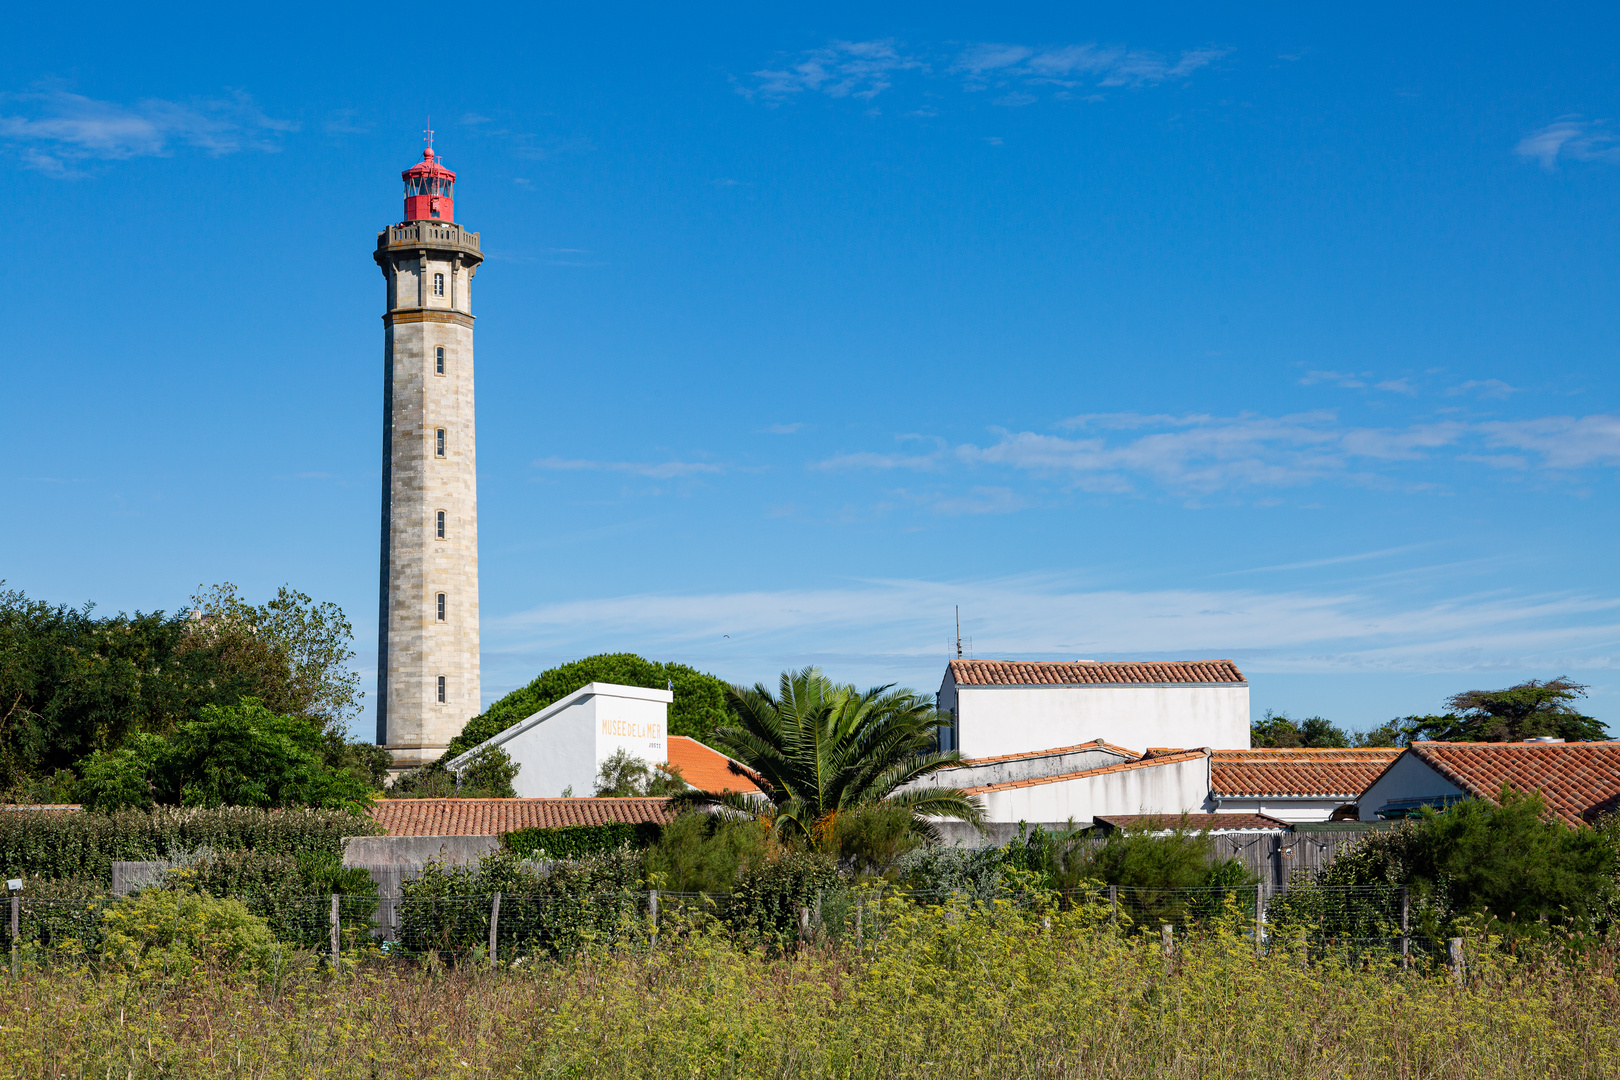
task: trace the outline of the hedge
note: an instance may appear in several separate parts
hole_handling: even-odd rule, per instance
[[[611,822],[599,825],[550,827],[531,827],[512,831],[502,837],[502,848],[518,856],[557,859],[573,859],[627,848],[644,849],[657,843],[662,828],[655,823],[637,823]]]
[[[110,883],[112,862],[169,859],[206,849],[216,852],[249,850],[269,855],[295,856],[312,853],[341,854],[344,837],[379,834],[383,831],[367,817],[346,811],[301,809],[269,810],[240,807],[206,808],[163,808],[150,811],[130,810],[108,813],[0,809],[0,877],[91,878]]]

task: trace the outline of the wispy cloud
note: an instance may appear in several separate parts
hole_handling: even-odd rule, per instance
[[[1505,399],[1517,392],[1517,388],[1495,378],[1484,380],[1471,380],[1449,388],[1444,392],[1449,396],[1461,396],[1466,395],[1489,399]]]
[[[1363,388],[1367,386],[1366,378],[1371,377],[1371,373],[1347,373],[1328,370],[1311,370],[1297,380],[1299,385],[1308,386],[1327,383],[1343,388]]]
[[[834,41],[825,46],[805,51],[782,66],[762,69],[752,73],[757,85],[738,88],[746,96],[778,101],[807,92],[820,92],[836,98],[848,97],[869,100],[892,86],[892,79],[898,72],[927,69],[925,61],[903,53],[893,39],[858,42]]]
[[[1186,50],[1173,59],[1152,51],[1125,47],[1084,44],[1039,48],[1013,44],[983,43],[968,46],[956,58],[950,69],[981,83],[992,78],[1009,78],[1036,84],[1055,84],[1069,89],[1083,84],[1107,87],[1138,87],[1186,77],[1229,53],[1230,49],[1209,47]]]
[[[955,468],[997,467],[1060,477],[1076,490],[1129,493],[1147,484],[1195,496],[1227,489],[1297,487],[1333,478],[1361,483],[1394,483],[1402,474],[1383,472],[1390,466],[1434,459],[1449,451],[1455,461],[1482,461],[1481,452],[1506,449],[1525,452],[1530,456],[1482,462],[1499,467],[1558,470],[1620,465],[1620,417],[1601,415],[1487,422],[1439,420],[1396,427],[1344,426],[1330,410],[1273,417],[1247,413],[1240,416],[1100,414],[1077,417],[1056,426],[1074,435],[998,430],[996,441],[983,445],[937,441],[933,450],[922,453],[845,452],[811,464],[821,470],[902,470],[939,473]],[[1429,478],[1398,480],[1407,486],[1433,487]]]
[[[765,429],[767,433],[775,435],[788,435],[797,433],[805,429],[806,425],[804,422],[793,422],[789,423],[775,423]]]
[[[724,467],[715,463],[674,461],[658,462],[619,462],[548,457],[535,460],[532,464],[536,468],[549,471],[597,471],[625,473],[657,479],[677,478],[703,474],[720,474],[726,471]]]
[[[1560,160],[1620,163],[1620,142],[1608,129],[1607,121],[1586,119],[1578,115],[1567,115],[1522,138],[1515,148],[1515,153],[1521,158],[1534,161],[1548,171],[1556,170]]]
[[[632,649],[672,656],[748,681],[807,663],[823,663],[842,677],[873,683],[895,680],[928,690],[937,681],[944,661],[953,605],[969,616],[978,654],[1029,659],[1232,657],[1251,672],[1401,672],[1600,669],[1620,666],[1620,598],[1593,594],[1463,594],[1440,599],[1415,599],[1406,585],[1350,590],[1183,589],[1131,590],[1097,588],[1073,577],[1029,576],[973,580],[867,580],[833,588],[694,594],[641,594],[563,602],[485,621],[486,669],[506,665],[532,673],[538,658]]]
[[[0,95],[0,141],[18,149],[26,165],[54,175],[75,175],[82,163],[168,155],[183,146],[218,155],[246,150],[279,151],[281,136],[299,129],[297,122],[275,119],[263,112],[248,94],[239,91],[226,98],[196,100],[187,104],[148,97],[130,105],[95,99],[55,87]]]
[[[1138,88],[1186,78],[1231,52],[1227,48],[1207,47],[1184,50],[1173,57],[1149,50],[1091,43],[1043,47],[1001,43],[977,43],[953,50],[934,46],[908,47],[892,39],[855,42],[840,40],[784,58],[782,62],[751,73],[752,82],[738,85],[739,93],[774,104],[810,93],[869,100],[892,88],[901,75],[951,78],[970,91],[1005,88],[992,104],[1017,107],[1036,103],[1040,90],[1053,90],[1054,97],[1069,98],[1077,87]],[[938,114],[937,106],[929,105],[906,114],[929,118]]]

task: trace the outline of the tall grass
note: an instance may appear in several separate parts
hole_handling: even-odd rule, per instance
[[[524,960],[498,969],[356,962],[334,977],[312,964],[254,973],[220,971],[188,979],[122,979],[87,967],[31,971],[0,987],[0,1077],[718,1077],[1015,1077],[1404,1078],[1611,1077],[1620,1075],[1620,1026],[1613,952],[1516,958],[1475,942],[1465,977],[1313,951],[1309,960],[1280,941],[1259,958],[1242,919],[1235,917],[1164,955],[1157,935],[1113,927],[1096,908],[1022,911],[1004,905],[897,908],[863,944],[771,955],[700,927],[664,927],[657,945],[588,952],[567,961]]]

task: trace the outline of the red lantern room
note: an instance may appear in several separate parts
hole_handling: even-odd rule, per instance
[[[423,160],[401,174],[405,184],[405,221],[438,220],[453,222],[453,189],[455,173],[445,168],[436,159],[432,147],[424,150]]]

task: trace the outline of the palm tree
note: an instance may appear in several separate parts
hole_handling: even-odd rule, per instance
[[[954,788],[923,786],[901,790],[906,784],[961,760],[958,752],[935,750],[940,716],[926,699],[912,691],[883,686],[861,693],[852,686],[835,684],[815,667],[781,674],[779,695],[773,697],[764,684],[729,688],[727,698],[738,723],[715,730],[709,741],[747,768],[764,793],[766,811],[779,837],[822,847],[838,815],[878,805],[909,809],[913,828],[932,835],[931,816],[982,823],[982,811],[976,801]],[[686,797],[756,814],[761,808],[759,797],[729,795]]]

